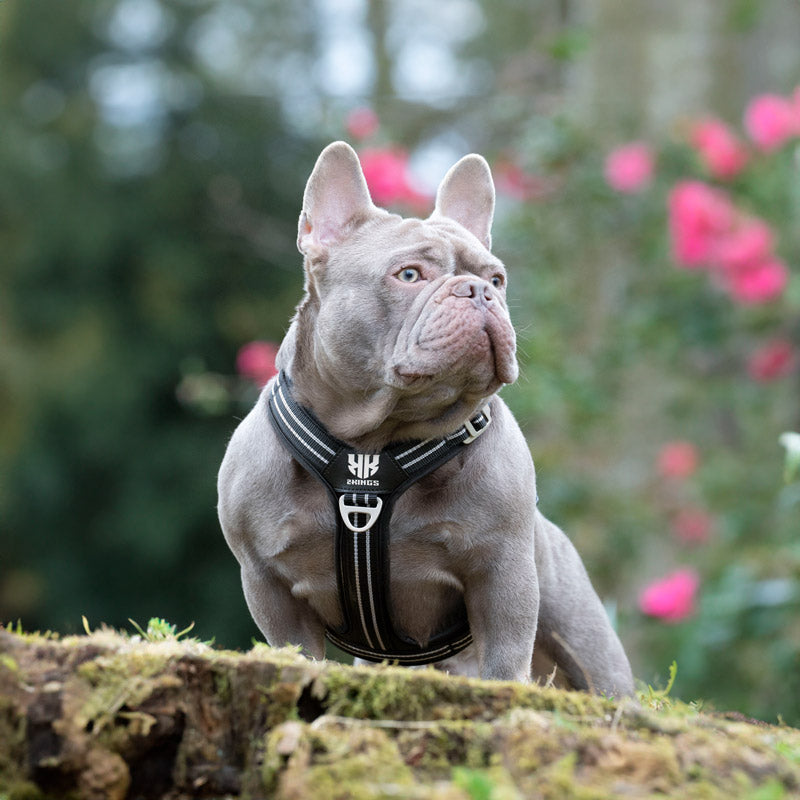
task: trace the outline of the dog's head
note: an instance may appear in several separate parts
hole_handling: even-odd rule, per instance
[[[324,419],[343,418],[335,409],[351,403],[362,409],[361,423],[352,420],[337,427],[345,439],[365,434],[369,425],[398,437],[418,438],[450,431],[467,419],[498,387],[516,380],[515,336],[506,307],[506,270],[490,250],[495,191],[487,162],[477,154],[464,157],[449,171],[439,187],[434,211],[428,219],[403,219],[373,205],[356,153],[346,144],[338,141],[324,149],[307,183],[299,225],[298,246],[305,257],[306,295],[282,349],[279,364],[290,371],[298,385],[298,395]]]

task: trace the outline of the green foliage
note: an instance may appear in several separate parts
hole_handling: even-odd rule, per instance
[[[663,689],[655,689],[648,684],[645,691],[641,691],[637,693],[639,701],[644,705],[655,710],[670,706],[669,695],[673,688],[677,674],[677,662],[673,661],[670,666],[668,682]]]
[[[24,617],[25,626],[76,630],[83,611],[120,627],[129,616],[195,618],[206,639],[223,630],[230,644],[246,644],[254,630],[242,598],[238,576],[214,516],[215,474],[235,419],[189,413],[176,395],[183,364],[201,361],[208,371],[230,373],[239,345],[254,338],[280,339],[303,281],[293,235],[304,177],[320,146],[287,123],[276,96],[253,97],[233,92],[200,56],[196,39],[223,5],[171,3],[160,6],[164,24],[152,41],[121,40],[123,5],[67,0],[54,9],[36,0],[3,4],[0,34],[3,54],[0,165],[4,177],[0,191],[0,360],[4,364],[3,413],[0,429],[0,510],[3,524],[2,614]],[[144,105],[124,110],[126,81],[138,82]]]
[[[172,640],[176,641],[186,634],[194,628],[195,623],[193,622],[187,627],[180,631],[177,631],[176,626],[160,618],[154,617],[149,620],[147,626],[144,630],[132,619],[129,621],[134,627],[145,641],[159,641]]]
[[[453,782],[455,786],[465,791],[470,800],[491,800],[494,796],[494,782],[489,774],[484,770],[469,769],[464,767],[460,767],[453,770]]]
[[[795,688],[800,662],[798,615],[800,608],[800,549],[796,543],[799,500],[796,479],[782,488],[778,435],[797,421],[797,364],[786,375],[756,380],[748,369],[752,354],[774,338],[787,340],[798,353],[800,308],[796,293],[800,249],[793,145],[768,156],[755,156],[746,171],[726,188],[740,207],[767,220],[793,277],[781,299],[758,306],[738,306],[701,273],[678,269],[671,255],[667,227],[667,194],[677,180],[707,179],[684,137],[651,141],[658,162],[653,185],[637,195],[616,194],[606,184],[602,172],[605,153],[569,123],[532,119],[520,143],[519,160],[534,174],[558,174],[561,182],[543,201],[520,205],[494,234],[517,291],[514,317],[520,321],[521,380],[504,394],[524,423],[536,462],[540,508],[571,535],[602,595],[614,598],[622,637],[632,651],[635,674],[650,681],[662,663],[679,662],[675,693],[774,720],[780,712],[796,722],[800,717]],[[701,576],[696,612],[676,624],[648,618],[637,612],[638,596],[653,579],[687,565]],[[698,469],[684,479],[667,478],[658,471],[658,453],[664,444],[678,439],[693,443],[699,455]],[[696,540],[680,538],[684,513],[699,513],[709,525]],[[785,475],[797,477],[796,468],[788,461]]]

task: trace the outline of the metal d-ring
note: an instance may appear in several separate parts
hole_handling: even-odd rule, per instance
[[[352,504],[347,502],[347,495],[342,494],[339,498],[339,509],[344,523],[347,528],[355,533],[363,532],[368,530],[373,526],[379,515],[383,505],[383,500],[379,497],[374,497],[378,505],[372,506],[364,506]],[[367,516],[367,523],[362,526],[355,526],[350,520],[351,514],[362,514]]]

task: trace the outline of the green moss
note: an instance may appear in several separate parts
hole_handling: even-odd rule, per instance
[[[232,701],[232,687],[229,672],[222,668],[215,666],[212,672],[212,677],[214,689],[214,693],[220,702],[227,705]]]
[[[285,721],[298,719],[297,705],[302,689],[301,684],[291,682],[279,681],[268,686],[259,686],[260,699],[265,709],[265,724],[267,728],[271,728]]]
[[[462,767],[458,767],[453,770],[452,780],[453,785],[463,791],[470,800],[522,800],[523,796],[515,785],[510,776],[502,767],[496,766],[485,769],[473,769]]]
[[[104,655],[80,665],[75,672],[85,686],[84,693],[77,690],[69,696],[75,705],[70,716],[64,715],[76,729],[87,731],[96,736],[113,723],[115,718],[123,707],[136,708],[157,690],[181,688],[183,684],[182,680],[168,671],[169,654],[152,648],[142,649],[132,649],[112,655]]]
[[[406,670],[394,667],[354,668],[335,663],[308,661],[293,650],[256,647],[247,654],[215,651],[191,641],[137,642],[108,631],[96,631],[89,636],[60,640],[0,634],[0,800],[11,800],[10,787],[24,787],[28,777],[24,709],[32,692],[60,691],[62,706],[52,732],[65,740],[64,759],[54,758],[51,767],[124,790],[123,759],[153,743],[145,741],[173,718],[186,725],[171,775],[183,792],[198,779],[215,780],[235,766],[244,796],[361,798],[386,797],[433,800],[503,800],[527,797],[591,799],[631,795],[685,800],[727,800],[731,797],[777,800],[800,796],[800,732],[786,727],[758,726],[707,713],[673,700],[654,709],[628,701],[618,704],[585,694],[509,683],[455,678],[433,670]],[[309,700],[303,711],[312,723],[301,722],[298,704]]]
[[[36,785],[28,781],[21,781],[6,785],[0,782],[0,800],[44,800],[44,795]]]
[[[323,680],[326,695],[325,704],[329,713],[361,719],[392,719],[415,720],[429,718],[437,697],[436,682],[429,680],[417,681],[409,680],[409,674],[397,668],[384,667],[370,668],[330,667]],[[426,670],[425,677],[434,677]]]
[[[26,732],[26,724],[24,716],[18,713],[13,700],[0,695],[0,790],[8,782],[17,781],[23,774]]]
[[[580,785],[576,780],[576,774],[577,754],[572,751],[539,773],[538,787],[540,795],[547,800],[606,800],[609,796],[606,790]]]
[[[19,666],[17,662],[11,655],[3,653],[4,654],[0,654],[0,668],[15,673],[19,671]]]
[[[405,762],[412,767],[416,775],[423,776],[429,780],[440,780],[449,776],[454,764],[473,769],[481,769],[493,764],[493,746],[496,732],[491,724],[483,722],[457,721],[443,721],[417,727],[410,723],[407,727],[401,726],[395,731],[395,740]]]
[[[367,719],[388,718],[406,720],[447,719],[493,719],[515,708],[530,708],[582,719],[589,717],[611,718],[617,707],[614,701],[580,692],[567,692],[511,682],[482,681],[450,676],[434,670],[409,670],[392,666],[352,667],[331,664],[322,677],[327,695],[326,706],[331,714]]]
[[[384,731],[364,726],[346,726],[337,724],[315,727],[292,722],[278,728],[267,736],[262,773],[264,791],[279,797],[299,797],[353,800],[386,796],[408,796],[404,791],[415,785],[415,779],[410,769],[404,762],[396,745]]]
[[[747,794],[745,800],[783,800],[787,795],[785,787],[776,779],[772,778],[763,784]]]

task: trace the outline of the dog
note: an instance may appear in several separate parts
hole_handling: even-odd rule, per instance
[[[431,663],[451,673],[525,682],[545,678],[553,666],[563,685],[618,697],[633,694],[632,669],[576,550],[562,531],[539,512],[534,465],[524,437],[497,390],[517,380],[516,340],[506,306],[507,271],[490,249],[495,192],[489,164],[479,155],[466,155],[451,168],[438,187],[434,212],[426,219],[404,218],[374,206],[355,151],[342,141],[325,147],[306,183],[297,244],[304,257],[305,291],[276,357],[280,374],[270,381],[229,442],[218,477],[218,514],[227,543],[239,562],[245,600],[256,623],[271,646],[296,645],[313,660],[325,658],[325,637],[360,661]]]

